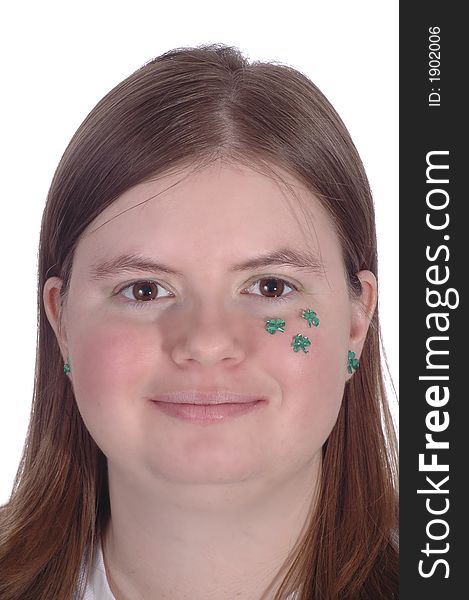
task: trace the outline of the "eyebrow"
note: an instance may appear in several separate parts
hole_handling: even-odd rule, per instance
[[[231,265],[230,272],[242,272],[270,266],[287,266],[325,276],[324,264],[314,252],[306,250],[300,250],[289,248],[281,248],[264,254],[260,254],[243,262]],[[138,254],[126,253],[93,264],[90,269],[90,275],[93,280],[103,280],[116,275],[123,275],[134,271],[163,273],[176,276],[183,277],[183,273],[151,258]]]

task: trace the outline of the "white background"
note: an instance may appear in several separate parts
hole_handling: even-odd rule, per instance
[[[37,249],[41,217],[52,176],[69,140],[90,110],[108,91],[142,65],[162,53],[175,47],[218,42],[237,46],[251,60],[278,60],[302,71],[324,92],[344,121],[364,162],[375,200],[379,246],[380,308],[384,341],[394,387],[398,387],[398,2],[385,1],[258,1],[214,2],[206,0],[169,2],[139,0],[62,2],[32,1],[3,4],[0,16],[2,31],[0,36],[2,92],[0,96],[1,131],[0,144],[2,172],[0,256],[2,289],[0,295],[0,505],[8,500],[26,432],[32,395],[36,337]],[[392,407],[397,415],[397,402]]]

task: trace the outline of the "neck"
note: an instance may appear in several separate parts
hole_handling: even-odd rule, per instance
[[[307,526],[318,479],[319,457],[285,480],[260,479],[229,483],[191,484],[162,480],[138,484],[109,464],[109,487],[111,506],[111,519],[103,535],[103,554],[110,587],[117,600],[203,600],[234,598],[241,600],[268,600],[273,599],[278,577],[283,573],[290,553]]]

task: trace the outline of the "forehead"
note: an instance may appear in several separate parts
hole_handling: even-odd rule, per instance
[[[320,255],[340,252],[338,239],[330,219],[316,197],[299,182],[279,169],[283,181],[244,166],[213,164],[199,171],[184,170],[176,174],[164,175],[136,186],[128,190],[96,217],[81,236],[77,251],[85,260],[96,258],[97,253],[108,254],[112,251],[167,251],[168,255],[190,252],[199,258],[207,251],[211,257],[243,255],[248,250],[272,249],[287,245],[312,250]]]

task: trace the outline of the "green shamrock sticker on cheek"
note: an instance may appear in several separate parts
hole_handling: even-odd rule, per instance
[[[303,352],[308,353],[308,352],[307,348],[311,345],[311,342],[307,336],[302,336],[301,334],[297,334],[294,338],[294,339],[292,343],[293,350],[296,352],[300,351],[302,348]]]
[[[285,332],[284,328],[285,324],[285,321],[281,319],[269,319],[268,321],[267,319],[265,330],[271,334],[273,334],[277,331]]]
[[[303,319],[304,318],[308,322],[308,326],[311,327],[312,323],[316,328],[319,324],[319,320],[315,312],[311,309],[307,309],[302,312]]]

